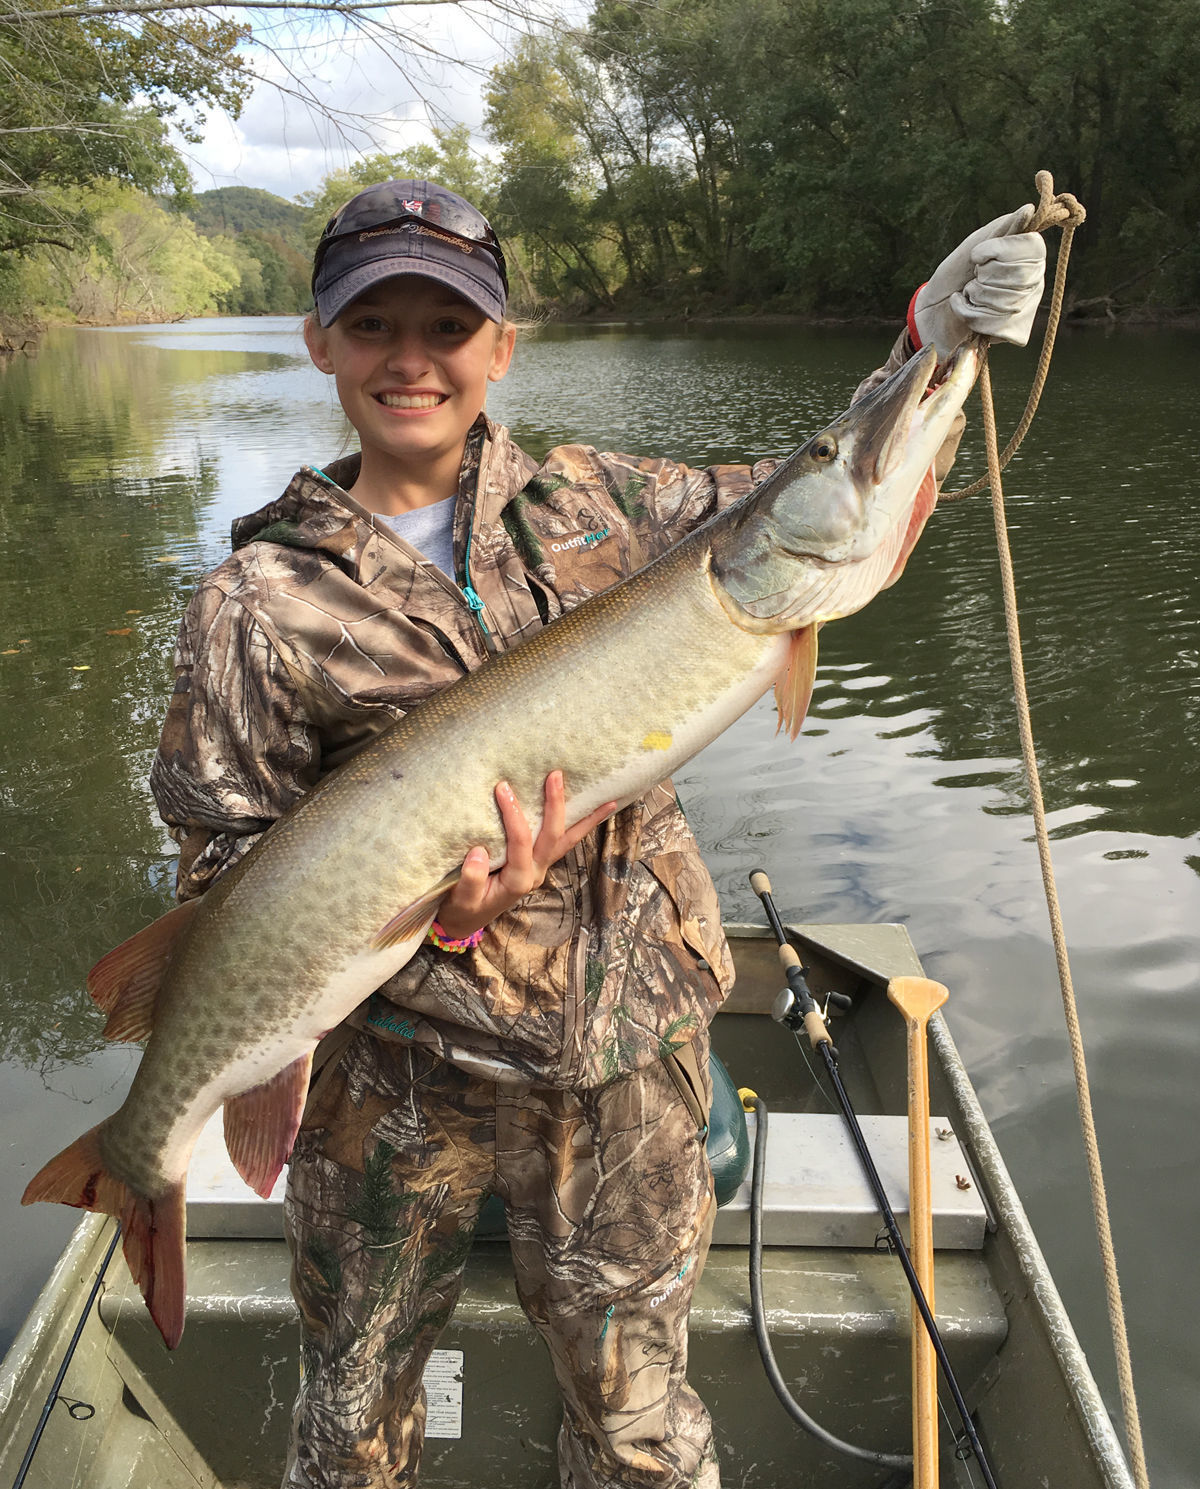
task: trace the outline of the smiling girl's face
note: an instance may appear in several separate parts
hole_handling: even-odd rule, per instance
[[[423,277],[407,275],[382,282],[353,302],[328,329],[320,327],[312,316],[305,322],[305,339],[314,365],[334,377],[340,402],[361,441],[363,464],[354,493],[375,511],[402,510],[451,496],[457,488],[467,433],[484,407],[488,383],[504,377],[512,356],[515,328],[498,325],[447,287]]]

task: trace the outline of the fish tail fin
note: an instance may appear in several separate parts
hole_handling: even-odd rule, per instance
[[[155,1197],[137,1192],[107,1168],[101,1142],[104,1123],[88,1131],[48,1162],[30,1182],[22,1198],[22,1205],[46,1200],[116,1216],[122,1225],[124,1256],[168,1348],[175,1348],[183,1333],[185,1307],[185,1189],[181,1181]]]

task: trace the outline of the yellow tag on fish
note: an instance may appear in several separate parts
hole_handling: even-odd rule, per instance
[[[668,731],[658,730],[653,730],[644,737],[641,744],[642,749],[664,751],[670,748],[673,738],[672,734]]]

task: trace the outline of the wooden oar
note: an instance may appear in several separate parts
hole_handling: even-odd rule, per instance
[[[934,1261],[931,1189],[929,1078],[926,1025],[930,1015],[948,999],[948,990],[942,985],[924,978],[902,977],[890,980],[887,995],[905,1016],[907,1031],[908,1110],[910,1201],[910,1255],[930,1311],[934,1310]],[[938,1489],[938,1415],[935,1349],[915,1301],[911,1310],[912,1336],[914,1489]]]

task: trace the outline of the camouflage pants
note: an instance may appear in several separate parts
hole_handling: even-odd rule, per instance
[[[676,1056],[593,1091],[498,1087],[416,1049],[361,1034],[313,1098],[291,1161],[285,1214],[303,1335],[303,1381],[295,1412],[284,1489],[405,1489],[417,1483],[425,1416],[422,1370],[455,1305],[480,1205],[494,1189],[506,1202],[518,1296],[548,1347],[565,1406],[558,1455],[563,1489],[717,1489],[718,1476],[709,1415],[686,1381],[687,1321],[693,1289],[706,1254],[715,1205],[702,1132],[710,1098],[706,1032]]]

